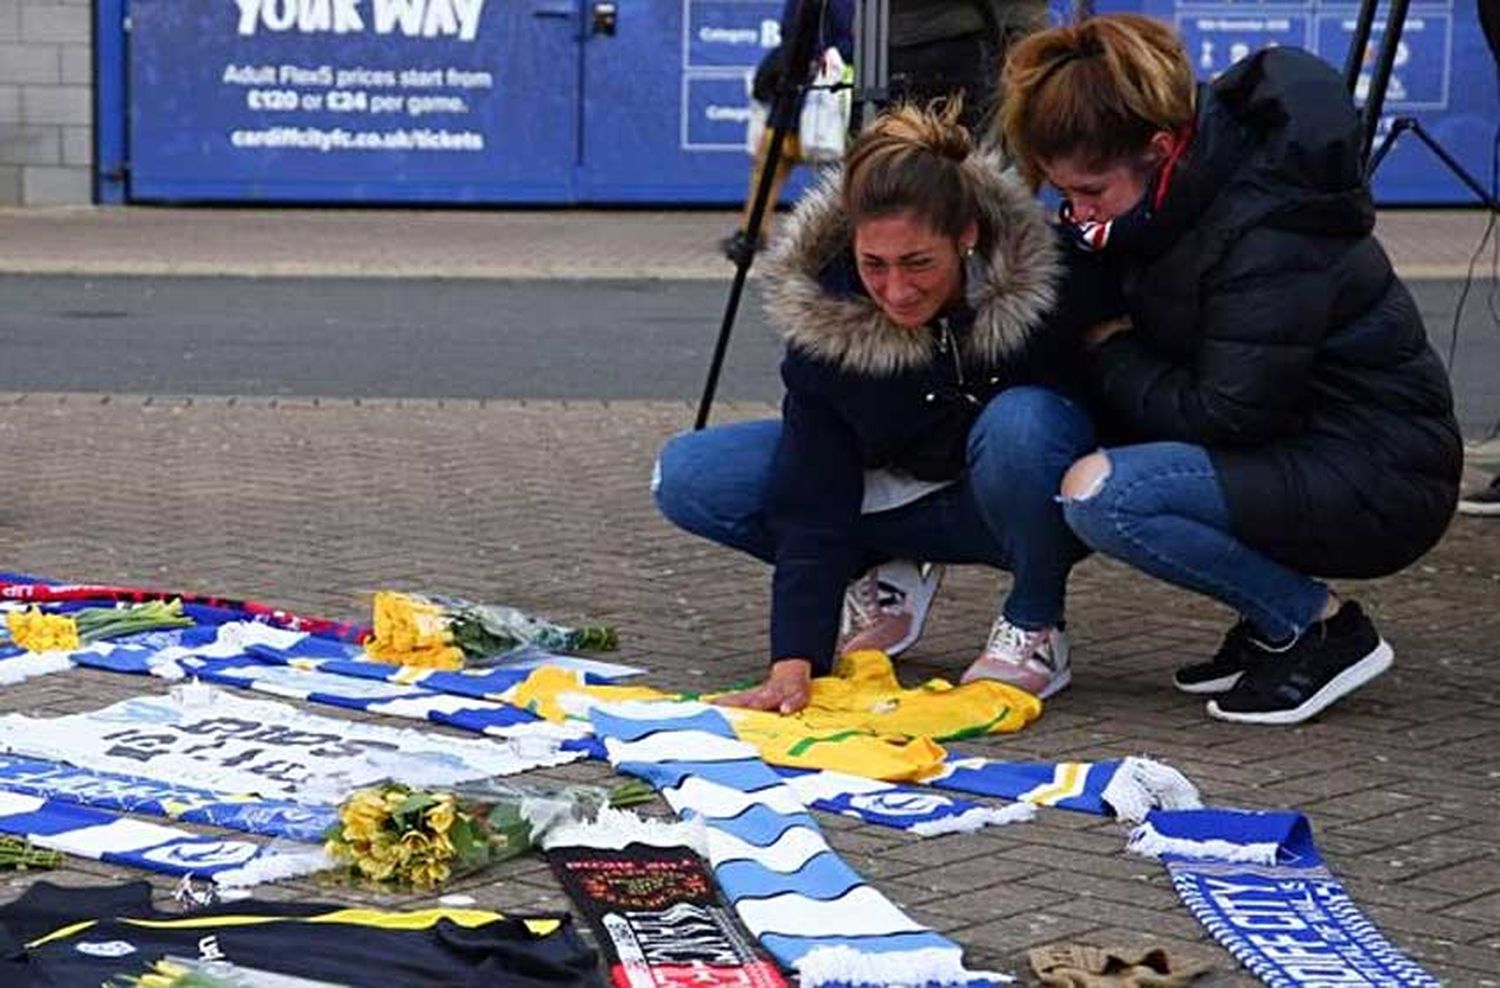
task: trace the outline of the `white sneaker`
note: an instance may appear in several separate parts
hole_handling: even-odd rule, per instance
[[[845,596],[838,653],[842,655],[850,652],[874,649],[894,657],[913,645],[921,635],[933,599],[941,583],[944,571],[942,566],[898,560],[871,569],[848,587]]]
[[[1055,628],[1027,631],[1012,624],[1001,615],[995,622],[984,650],[965,672],[961,681],[967,683],[978,680],[992,680],[1012,685],[1045,700],[1071,683],[1070,648],[1065,632]]]

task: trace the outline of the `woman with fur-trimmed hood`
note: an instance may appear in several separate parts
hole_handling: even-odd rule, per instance
[[[768,313],[788,344],[781,372],[787,389],[781,421],[742,422],[678,436],[663,450],[654,487],[659,508],[676,525],[774,564],[770,674],[762,686],[724,701],[758,709],[794,712],[806,703],[808,679],[829,672],[836,653],[874,646],[894,654],[915,638],[938,575],[894,560],[988,564],[1014,573],[1014,586],[982,652],[964,678],[996,678],[1045,697],[1069,681],[1068,650],[1062,627],[1066,576],[1085,550],[1069,531],[1054,495],[1067,467],[1096,444],[1088,416],[1066,394],[1078,331],[1111,312],[1097,311],[1099,294],[1075,283],[1083,269],[1065,269],[1057,235],[1027,190],[974,148],[951,106],[945,112],[902,107],[880,117],[852,146],[842,170],[802,201],[768,258],[763,285]]]

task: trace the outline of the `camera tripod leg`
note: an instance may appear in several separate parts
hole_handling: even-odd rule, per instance
[[[1375,172],[1396,141],[1403,133],[1411,132],[1437,156],[1450,172],[1471,190],[1484,206],[1493,211],[1500,210],[1500,202],[1455,158],[1428,133],[1419,121],[1411,117],[1398,117],[1392,123],[1391,127],[1370,159],[1367,169],[1367,179],[1372,181]]]
[[[694,431],[703,430],[707,423],[730,338],[767,210],[775,205],[769,202],[771,189],[775,181],[795,104],[797,86],[790,86],[793,91],[789,98],[785,92],[779,94],[771,115],[773,125],[748,221],[745,226],[746,242],[734,258],[736,270],[695,419]]]

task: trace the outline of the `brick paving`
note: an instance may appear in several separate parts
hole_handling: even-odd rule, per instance
[[[337,617],[362,618],[376,587],[440,590],[511,602],[561,618],[618,623],[625,660],[647,664],[657,685],[694,688],[750,677],[762,667],[768,578],[763,567],[678,533],[656,515],[646,487],[660,441],[691,422],[691,408],[677,404],[217,400],[0,394],[0,456],[8,494],[0,506],[0,565],[62,577],[216,591]],[[1217,607],[1096,559],[1079,566],[1072,583],[1071,625],[1077,641],[1074,685],[1026,732],[960,747],[1007,758],[1088,759],[1147,752],[1188,772],[1211,802],[1257,808],[1300,807],[1311,815],[1320,846],[1361,905],[1394,941],[1454,985],[1500,985],[1500,756],[1500,521],[1460,518],[1437,550],[1404,575],[1345,588],[1369,605],[1399,655],[1394,671],[1317,722],[1292,729],[1261,729],[1208,722],[1199,703],[1170,689],[1169,670],[1214,648],[1227,620]],[[1021,972],[1025,948],[1054,940],[1167,944],[1219,965],[1209,985],[1253,984],[1183,910],[1159,866],[1123,855],[1124,827],[1092,817],[1045,809],[1037,822],[924,841],[824,816],[831,842],[863,873],[916,916],[967,945],[973,962]],[[899,668],[906,679],[958,672],[981,641],[1005,578],[971,567],[949,575],[927,634]],[[93,708],[163,683],[75,670],[4,688],[0,709],[54,714]],[[565,908],[567,904],[542,863],[526,859],[457,886],[484,906],[512,910]],[[370,894],[310,879],[263,889],[261,895],[417,904],[433,900]],[[60,880],[92,884],[140,876],[127,869],[70,860]],[[588,764],[549,771],[551,778],[598,779],[605,770]],[[770,406],[720,406],[719,419],[773,415]],[[4,878],[0,899],[12,898],[34,875]]]

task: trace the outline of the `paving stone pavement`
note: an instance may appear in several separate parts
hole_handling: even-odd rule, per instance
[[[0,504],[0,566],[72,579],[143,584],[258,598],[310,613],[361,619],[376,587],[442,590],[620,626],[623,658],[650,666],[652,683],[693,689],[751,677],[762,667],[768,575],[763,567],[675,531],[656,514],[646,490],[655,449],[691,421],[692,409],[682,404],[533,403],[216,400],[0,394],[0,454],[8,494]],[[1026,732],[962,746],[1006,758],[1091,759],[1146,752],[1183,769],[1215,804],[1305,809],[1332,867],[1384,932],[1452,985],[1500,985],[1500,756],[1500,521],[1460,517],[1440,546],[1414,569],[1389,579],[1343,587],[1368,604],[1399,655],[1395,670],[1315,723],[1284,730],[1217,724],[1167,683],[1173,666],[1212,651],[1228,619],[1217,607],[1093,558],[1073,576],[1070,619],[1076,642],[1075,684]],[[1159,866],[1123,855],[1124,827],[1091,817],[1045,809],[1037,822],[923,841],[825,815],[830,840],[854,866],[919,918],[966,944],[974,963],[1021,972],[1025,948],[1056,940],[1166,944],[1219,965],[1208,985],[1253,984],[1183,910]],[[949,574],[926,635],[899,668],[907,680],[959,671],[983,637],[1006,578],[971,567]],[[54,714],[90,709],[163,683],[74,670],[3,689],[0,710]],[[484,906],[516,911],[567,908],[545,865],[525,859],[457,885]],[[263,889],[260,894],[417,905],[433,900],[379,895],[309,879]],[[71,860],[57,878],[73,884],[139,878],[127,869]],[[552,778],[599,779],[604,770],[589,764],[548,771]],[[719,419],[772,415],[770,406],[720,406]],[[0,900],[14,897],[36,874],[0,879]]]

